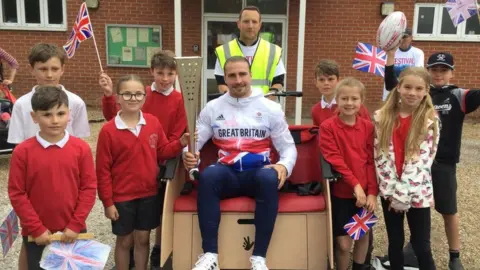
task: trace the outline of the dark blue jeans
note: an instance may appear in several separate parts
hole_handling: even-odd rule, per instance
[[[220,211],[220,201],[223,199],[244,196],[252,197],[256,200],[255,219],[255,246],[253,252],[253,256],[259,256],[266,257],[268,246],[273,232],[278,210],[278,177],[276,171],[270,168],[262,168],[239,172],[228,166],[220,164],[215,164],[206,168],[200,175],[198,189],[198,212],[201,235],[203,240],[202,245],[204,252],[218,253],[218,232],[221,214]]]

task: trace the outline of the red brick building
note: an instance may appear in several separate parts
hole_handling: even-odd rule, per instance
[[[263,31],[274,33],[274,41],[284,48],[284,61],[287,68],[286,85],[287,90],[296,90],[300,2],[306,1],[306,11],[303,67],[303,117],[309,117],[311,106],[320,99],[314,87],[314,67],[319,60],[325,58],[334,59],[341,65],[341,76],[354,76],[362,80],[368,88],[367,103],[371,110],[378,108],[381,101],[383,82],[382,78],[351,69],[356,44],[360,41],[374,44],[377,28],[383,19],[381,8],[384,1],[374,0],[362,1],[334,0],[148,0],[136,1],[114,0],[89,0],[89,4],[99,2],[97,7],[89,10],[102,63],[106,72],[115,79],[124,74],[133,73],[141,75],[148,84],[151,80],[148,68],[114,67],[107,65],[105,24],[146,25],[161,25],[160,39],[163,48],[175,51],[175,20],[174,5],[181,2],[181,52],[182,56],[205,56],[203,88],[215,93],[216,89],[213,78],[214,56],[212,52],[214,47],[237,32],[235,23],[240,9],[246,5],[258,5],[262,11]],[[26,93],[36,83],[29,72],[27,57],[31,46],[38,42],[49,42],[62,46],[67,40],[82,0],[37,0],[38,5],[30,4],[26,7],[23,0],[0,0],[0,46],[16,57],[20,64],[14,88],[17,96]],[[444,0],[430,0],[414,1],[398,0],[393,2],[395,10],[403,11],[407,17],[409,26],[414,30],[414,45],[424,50],[426,59],[432,52],[442,50],[449,51],[455,56],[456,64],[454,83],[465,88],[480,87],[480,77],[476,76],[480,68],[480,28],[479,19],[475,17],[455,28],[443,7]],[[93,39],[82,43],[73,58],[67,61],[62,81],[65,86],[85,99],[88,105],[99,106],[102,95],[97,82],[100,70]],[[287,107],[290,114],[294,102],[288,102]]]

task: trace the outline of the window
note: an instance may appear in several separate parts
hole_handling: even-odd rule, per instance
[[[207,13],[231,13],[238,14],[242,8],[243,2],[243,0],[204,0],[204,12]]]
[[[287,0],[247,0],[247,5],[250,5],[257,6],[260,10],[262,14],[287,14]]]
[[[238,15],[242,8],[252,5],[258,7],[263,15],[286,15],[287,11],[288,1],[286,0],[203,0],[204,13],[220,13],[233,14]]]
[[[38,30],[51,31],[63,31],[67,30],[66,15],[66,0],[0,0],[0,29]]]
[[[451,41],[480,42],[480,26],[479,19],[477,15],[471,17],[465,22],[463,22],[455,27],[444,4],[416,4],[415,8],[413,32],[415,40],[438,41]]]

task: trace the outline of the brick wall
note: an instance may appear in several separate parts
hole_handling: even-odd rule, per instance
[[[162,25],[162,39],[163,48],[174,51],[174,27],[173,0],[127,1],[117,0],[101,1],[98,9],[89,11],[101,60],[105,71],[111,76],[114,81],[123,75],[133,73],[139,75],[148,85],[152,80],[148,68],[132,68],[106,67],[105,42],[105,24],[133,24]],[[63,45],[67,40],[82,0],[67,0],[67,16],[68,30],[64,32],[26,31],[0,30],[0,43],[2,47],[15,57],[19,61],[20,69],[17,74],[14,87],[15,95],[19,96],[29,91],[36,81],[30,74],[30,68],[27,58],[31,47],[38,42],[45,42]],[[100,106],[102,93],[98,86],[98,77],[100,69],[94,45],[93,39],[82,42],[73,59],[67,60],[62,81],[66,88],[80,95],[89,106]],[[184,3],[182,13],[184,17],[183,26],[183,41],[185,49],[183,53],[187,55],[193,55],[191,48],[192,43],[200,44],[201,32],[199,27],[201,23],[201,1],[192,1],[188,5]]]
[[[361,80],[367,86],[367,98],[366,103],[370,110],[378,109],[382,102],[383,78],[357,71],[351,68],[356,44],[360,41],[375,44],[375,40],[377,29],[383,18],[380,14],[380,4],[385,1],[376,0],[362,1],[340,0],[326,0],[322,1],[307,1],[305,48],[303,87],[304,94],[302,115],[310,118],[310,109],[320,98],[314,84],[314,68],[319,60],[326,58],[336,60],[340,66],[341,76],[353,76]],[[456,69],[454,76],[453,83],[465,88],[480,87],[480,77],[475,75],[480,68],[480,48],[476,42],[414,42],[413,45],[423,50],[427,61],[429,55],[436,51],[449,51],[454,55],[456,63]],[[289,24],[288,65],[287,69],[288,75],[287,89],[295,89],[296,85],[298,24],[299,12],[299,0],[290,0]],[[423,3],[442,3],[446,1],[430,0],[416,1],[396,0],[395,5],[395,10],[403,11],[408,19],[408,27],[413,27],[414,2]],[[295,105],[292,99],[287,105],[287,111],[291,116]],[[480,118],[480,110],[471,115]]]
[[[310,109],[319,99],[319,95],[314,86],[314,68],[319,59],[328,58],[336,60],[340,66],[341,76],[356,76],[368,87],[367,104],[370,110],[377,109],[381,102],[383,79],[370,74],[362,73],[351,68],[355,47],[358,41],[375,44],[376,31],[383,18],[380,13],[381,0],[358,1],[344,0],[324,0],[320,1],[307,1],[307,8],[303,89],[304,93],[303,104],[303,117],[310,117]],[[136,1],[110,0],[101,2],[99,9],[90,11],[102,64],[106,65],[105,52],[105,24],[157,24],[162,25],[163,48],[174,50],[174,27],[173,0],[152,0]],[[68,30],[64,32],[44,32],[0,30],[0,43],[2,47],[16,57],[20,64],[15,84],[15,94],[19,96],[27,92],[36,83],[29,72],[27,57],[31,46],[38,42],[48,42],[63,45],[66,41],[82,0],[69,0],[67,5],[68,17]],[[65,73],[61,81],[67,88],[77,93],[91,106],[99,106],[102,95],[97,82],[100,69],[92,40],[87,40],[81,44],[73,59],[67,61]],[[423,49],[427,58],[433,51],[446,50],[454,54],[457,68],[455,72],[454,83],[466,88],[480,87],[480,79],[474,73],[480,69],[480,48],[476,42],[414,42],[415,46]],[[201,55],[201,1],[191,0],[183,0],[182,13],[183,56]],[[289,9],[287,72],[287,90],[295,90],[296,82],[299,0],[290,0]],[[124,74],[133,73],[141,76],[148,84],[152,80],[147,68],[132,68],[104,67],[105,71],[115,80]],[[414,2],[401,0],[395,1],[396,9],[406,13],[409,27],[413,25]],[[294,101],[290,100],[287,105],[289,115],[293,115]],[[200,48],[199,53],[194,53],[192,47],[196,43]],[[444,2],[426,0],[424,2]]]

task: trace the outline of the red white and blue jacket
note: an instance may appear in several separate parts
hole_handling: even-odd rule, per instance
[[[197,121],[198,139],[196,148],[198,152],[210,138],[219,149],[219,163],[233,166],[236,170],[241,171],[262,167],[270,163],[270,155],[272,142],[279,155],[279,159],[277,163],[286,166],[288,176],[290,176],[296,161],[297,151],[282,109],[280,105],[264,97],[260,91],[253,91],[249,97],[243,98],[233,98],[228,92],[224,95],[207,103],[201,112]]]

